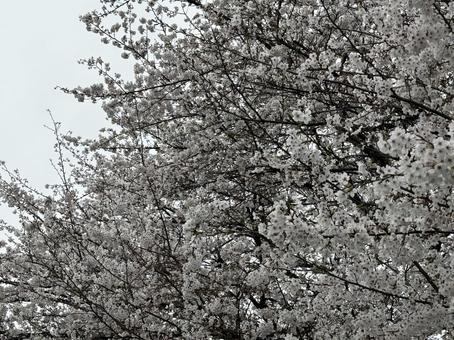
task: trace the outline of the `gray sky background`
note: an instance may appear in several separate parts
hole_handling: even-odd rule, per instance
[[[28,178],[33,186],[42,189],[46,183],[54,183],[59,180],[48,159],[54,157],[53,150],[54,140],[51,132],[43,126],[51,124],[47,109],[51,110],[56,121],[62,122],[62,131],[70,130],[83,137],[95,137],[99,129],[107,124],[99,104],[79,103],[71,96],[53,88],[58,85],[70,88],[80,85],[87,85],[100,81],[96,72],[78,64],[77,60],[100,55],[107,61],[112,62],[112,67],[116,72],[121,65],[126,71],[126,65],[120,63],[117,50],[108,47],[100,42],[98,36],[85,30],[85,26],[79,20],[78,16],[98,7],[98,0],[48,0],[30,1],[4,1],[0,13],[0,35],[2,39],[2,47],[0,56],[0,160],[5,161],[10,169],[19,169],[24,178]],[[14,220],[8,208],[0,206],[0,217],[8,221]]]

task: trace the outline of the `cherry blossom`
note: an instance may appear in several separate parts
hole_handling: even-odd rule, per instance
[[[13,235],[1,254],[1,311],[3,319],[0,332],[5,338],[150,339],[404,339],[454,336],[453,240],[454,98],[453,1],[375,0],[242,1],[238,0],[125,1],[99,0],[100,7],[80,19],[104,43],[116,46],[120,55],[133,61],[132,80],[123,80],[103,59],[93,58],[84,62],[99,72],[102,84],[63,90],[79,100],[100,101],[113,127],[102,131],[96,140],[85,140],[66,134],[55,124],[57,167],[62,183],[50,186],[51,195],[42,195],[3,165],[0,197],[18,212],[21,226],[2,226]]]

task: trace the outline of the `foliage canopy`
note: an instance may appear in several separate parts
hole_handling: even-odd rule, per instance
[[[104,79],[100,84],[68,90],[80,100],[100,101],[114,127],[104,130],[96,140],[85,140],[56,132],[60,184],[52,186],[52,198],[35,193],[18,175],[4,168],[0,197],[19,212],[21,227],[4,227],[16,235],[14,246],[5,246],[0,265],[1,335],[9,338],[142,339],[376,339],[419,338],[454,330],[454,241],[454,104],[454,2],[449,0],[187,0],[183,1],[99,0],[100,9],[80,17],[88,29],[98,35],[104,43],[116,46],[134,63],[134,80],[128,81],[111,71],[109,64],[96,57],[85,62]]]

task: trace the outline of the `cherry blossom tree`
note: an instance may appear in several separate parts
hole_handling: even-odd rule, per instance
[[[454,2],[450,0],[184,0],[167,2],[152,0],[99,0],[100,8],[81,17],[82,22],[105,43],[118,47],[122,56],[133,63],[133,80],[125,80],[99,57],[84,62],[102,76],[101,84],[64,90],[78,99],[100,101],[112,124],[95,140],[84,140],[62,132],[55,122],[57,169],[62,183],[50,186],[51,196],[34,191],[20,176],[4,167],[0,191],[3,200],[19,212],[20,227],[3,226],[15,236],[4,247],[0,264],[2,322],[0,332],[5,338],[142,339],[411,339],[454,336],[454,72]]]

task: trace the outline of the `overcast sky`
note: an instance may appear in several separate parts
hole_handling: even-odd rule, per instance
[[[79,59],[95,56],[101,56],[110,61],[115,60],[115,50],[100,43],[97,36],[85,30],[85,26],[79,20],[79,15],[97,7],[98,0],[61,0],[19,1],[15,0],[3,2],[0,14],[0,35],[2,39],[0,58],[0,160],[4,160],[11,169],[17,169],[36,187],[41,188],[47,183],[55,183],[58,177],[48,161],[53,155],[54,136],[43,126],[51,124],[47,109],[51,111],[56,120],[62,122],[62,130],[74,130],[74,134],[86,137],[95,137],[99,129],[107,124],[99,104],[79,103],[71,96],[53,88],[58,85],[69,88],[100,81],[96,73],[77,63]],[[11,215],[6,207],[0,207],[0,217],[11,221]]]

